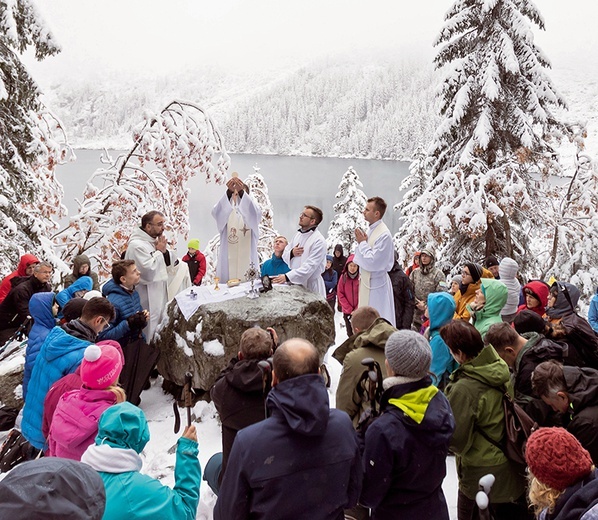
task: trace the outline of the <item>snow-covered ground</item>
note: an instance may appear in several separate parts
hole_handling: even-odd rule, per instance
[[[174,482],[175,444],[181,432],[177,435],[173,430],[174,423],[172,406],[173,398],[169,395],[164,394],[161,388],[161,379],[154,381],[151,389],[142,393],[141,407],[145,412],[150,426],[151,438],[142,455],[144,459],[143,472],[161,480],[161,482],[172,487]],[[213,454],[221,450],[221,433],[219,420],[214,405],[200,400],[193,409],[200,447],[199,457],[202,469]],[[331,406],[335,405],[335,394],[342,367],[331,355],[335,348],[347,338],[341,313],[337,312],[335,317],[336,325],[336,345],[330,348],[324,359],[331,377],[331,386],[329,392]],[[456,519],[457,481],[454,457],[447,457],[447,476],[443,485],[450,512],[451,519]],[[216,497],[204,480],[201,487],[201,497],[197,515],[197,520],[211,520]]]

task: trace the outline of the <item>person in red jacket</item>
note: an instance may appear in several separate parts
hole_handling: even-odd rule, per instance
[[[199,250],[200,243],[198,239],[191,239],[188,244],[188,253],[182,257],[182,261],[188,264],[190,276],[193,284],[197,286],[201,285],[202,279],[206,272],[207,266],[205,257]]]
[[[354,255],[350,255],[347,260],[346,264],[338,281],[337,290],[338,299],[343,315],[347,330],[347,334],[349,337],[353,335],[351,320],[351,313],[358,307],[359,291],[359,266],[353,262]]]
[[[5,277],[0,284],[0,304],[6,298],[12,287],[11,280],[16,277],[32,276],[35,265],[39,263],[39,259],[31,254],[25,254],[20,259],[17,269]]]
[[[545,315],[548,299],[550,289],[548,285],[542,281],[535,280],[530,282],[523,287],[523,292],[525,299],[525,303],[519,306],[517,312],[527,309],[537,313],[541,316]]]

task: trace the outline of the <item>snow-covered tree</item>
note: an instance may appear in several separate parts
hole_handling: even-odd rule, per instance
[[[427,239],[435,242],[446,260],[456,264],[465,258],[479,260],[490,254],[515,257],[522,263],[529,259],[523,255],[527,238],[526,226],[543,222],[544,200],[538,195],[546,190],[546,175],[560,171],[549,139],[563,128],[553,113],[554,108],[566,105],[543,70],[549,66],[548,59],[534,43],[529,21],[544,29],[544,22],[537,8],[529,0],[456,0],[445,16],[445,24],[436,40],[435,45],[444,44],[435,59],[437,68],[446,67],[448,72],[440,90],[440,113],[442,118],[429,151],[434,160],[432,181],[418,203],[420,225],[406,229],[406,234],[422,234],[420,228],[426,228]]]
[[[53,217],[62,217],[66,209],[61,205],[62,189],[54,174],[55,166],[66,159],[69,153],[69,147],[60,123],[40,102],[40,91],[19,58],[30,47],[38,60],[56,54],[60,49],[30,0],[0,1],[0,136],[0,244],[0,272],[5,274],[14,269],[21,254],[31,252],[43,258],[53,260],[53,252],[47,240],[48,234],[58,227]]]
[[[409,167],[409,175],[404,179],[399,188],[399,192],[404,192],[400,202],[394,206],[394,211],[399,211],[404,223],[406,229],[418,224],[420,208],[417,206],[418,200],[425,192],[431,177],[431,161],[424,147],[420,145],[414,150],[412,162]],[[406,260],[411,258],[414,252],[421,248],[417,245],[426,241],[425,237],[420,235],[418,240],[414,243],[413,240],[413,235],[410,235],[410,242],[406,243],[403,239],[403,234],[399,231],[393,238],[396,248],[399,253],[399,258],[402,263],[406,263]]]
[[[254,172],[243,182],[249,187],[251,196],[262,210],[262,218],[259,225],[258,255],[260,264],[271,257],[273,251],[274,241],[278,233],[274,226],[274,211],[269,197],[268,188],[263,177],[260,173],[260,167],[254,166]],[[220,238],[217,233],[209,242],[205,249],[204,253],[208,267],[202,283],[212,284],[215,277],[220,245]]]
[[[262,213],[262,217],[259,227],[259,231],[258,252],[260,264],[271,257],[273,251],[274,241],[278,233],[274,226],[274,211],[269,197],[268,188],[263,177],[260,173],[260,168],[254,165],[254,172],[245,180],[245,184],[249,187],[251,195],[261,209]]]
[[[546,222],[546,226],[538,231],[533,242],[535,255],[539,261],[539,276],[543,279],[553,276],[559,280],[569,281],[577,286],[586,297],[590,297],[598,284],[598,164],[584,150],[584,139],[586,131],[584,126],[572,127],[571,139],[576,145],[573,174],[564,186],[554,186],[550,199],[553,203],[552,218]]]
[[[131,231],[139,225],[141,215],[153,209],[163,212],[167,220],[167,231],[172,237],[188,235],[188,180],[197,174],[205,176],[207,182],[213,179],[218,183],[223,183],[230,162],[215,124],[205,110],[191,103],[173,100],[158,114],[146,112],[145,120],[134,132],[134,144],[129,152],[114,159],[105,154],[103,159],[109,166],[96,171],[88,183],[77,215],[71,217],[68,226],[55,235],[55,242],[62,246],[62,258],[68,259],[88,251],[98,259],[101,271],[106,274],[115,258],[125,249]]]
[[[368,227],[363,214],[367,201],[367,197],[361,189],[363,185],[358,175],[351,165],[343,176],[339,185],[338,192],[335,197],[341,200],[333,206],[335,215],[330,224],[327,235],[327,245],[329,250],[332,250],[336,244],[341,244],[344,250],[347,254],[354,251],[355,239],[355,229],[360,228],[366,231]]]

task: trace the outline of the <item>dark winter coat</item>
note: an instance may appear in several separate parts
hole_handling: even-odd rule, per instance
[[[564,339],[570,346],[570,356],[576,353],[584,364],[592,368],[598,369],[598,337],[588,322],[576,313],[575,309],[579,300],[580,292],[575,286],[566,282],[556,282],[559,288],[559,292],[554,306],[546,311],[552,324],[551,339]]]
[[[182,261],[188,264],[189,271],[191,280],[194,285],[201,285],[202,279],[205,274],[207,269],[207,265],[205,257],[200,251],[197,251],[192,255],[188,253],[183,256]]]
[[[338,281],[337,288],[338,299],[343,313],[349,315],[358,307],[359,297],[359,267],[354,277],[351,277],[348,272],[348,264],[353,261],[355,255],[350,255],[347,260]]]
[[[473,359],[463,364],[452,373],[446,394],[454,414],[456,426],[450,448],[455,454],[460,491],[470,500],[474,500],[479,486],[479,478],[491,472],[497,479],[492,489],[491,503],[503,503],[516,501],[524,492],[526,483],[522,468],[518,468],[508,460],[502,451],[483,436],[480,430],[497,443],[504,437],[505,425],[502,400],[504,390],[509,384],[510,376],[508,367],[491,346],[487,346]]]
[[[0,284],[0,303],[2,303],[12,288],[13,286],[11,282],[12,279],[18,277],[27,277],[26,270],[30,265],[39,263],[39,260],[34,255],[30,254],[25,254],[20,258],[19,263],[17,269],[10,274],[5,277]]]
[[[235,357],[220,374],[210,392],[211,397],[219,414],[222,425],[222,437],[223,455],[221,479],[224,475],[231,449],[238,431],[265,418],[264,405],[264,398],[262,384],[262,375],[258,365],[259,360],[253,359],[239,361]]]
[[[388,273],[392,284],[395,310],[395,319],[397,329],[410,329],[413,318],[415,307],[415,296],[412,284],[408,276],[403,271],[398,261],[397,255],[395,255],[395,261],[392,269]]]
[[[598,371],[590,368],[569,367],[565,366],[563,372],[570,403],[570,409],[568,414],[566,426],[568,431],[575,436],[592,457],[594,464],[598,464]]]
[[[580,481],[566,489],[561,496],[557,499],[553,513],[546,512],[546,516],[540,516],[540,520],[595,520],[598,516],[598,474],[596,470]]]
[[[231,452],[227,470],[214,511],[214,520],[266,519],[289,520],[307,519],[314,520],[340,520],[344,518],[343,509],[352,507],[356,504],[361,488],[362,470],[357,437],[347,415],[340,411],[329,408],[328,394],[323,380],[320,375],[310,374],[283,381],[274,387],[267,398],[269,418],[242,430],[238,433]]]
[[[380,364],[383,377],[386,377],[385,356],[384,350],[387,340],[397,329],[383,318],[377,318],[369,328],[351,337],[335,350],[333,355],[343,366],[336,393],[336,408],[347,413],[352,420],[355,427],[359,424],[361,418],[370,408],[370,404],[365,395],[361,395],[365,389],[359,387],[361,377],[366,369],[360,362],[364,359],[370,357]]]
[[[43,292],[32,295],[29,304],[30,315],[34,321],[28,337],[25,359],[23,383],[23,399],[26,400],[29,382],[35,361],[42,345],[49,333],[56,324],[56,320],[52,311],[54,296],[54,292]]]
[[[326,296],[327,300],[334,300],[336,296],[336,289],[338,280],[338,276],[336,271],[331,267],[330,269],[326,269],[322,274],[326,290]]]
[[[106,495],[101,477],[95,470],[83,463],[59,458],[48,458],[21,463],[0,482],[0,517],[4,519],[21,520],[30,520],[42,518],[46,520],[102,520],[105,508]]]
[[[339,279],[346,265],[347,259],[344,254],[343,247],[341,244],[337,244],[334,249],[333,255],[332,265],[332,269],[336,272]],[[338,258],[335,253],[338,251],[340,252],[340,256]]]
[[[5,299],[0,305],[0,330],[9,329],[16,329],[24,322],[29,314],[29,302],[33,294],[40,292],[47,292],[51,291],[51,287],[49,283],[42,283],[34,276],[30,276],[25,281],[14,287],[11,290]]]
[[[64,279],[64,287],[67,288],[71,285],[78,279],[84,276],[90,277],[92,281],[92,290],[100,291],[100,289],[97,274],[91,270],[91,264],[88,255],[79,255],[74,258],[73,263],[73,270],[71,274],[67,275]],[[81,266],[86,264],[89,265],[89,269],[85,275],[78,274]]]
[[[363,460],[365,471],[360,503],[373,509],[372,519],[377,520],[448,520],[449,516],[446,502],[442,489],[442,483],[446,473],[446,459],[455,424],[451,409],[446,397],[432,385],[429,376],[419,381],[393,386],[384,392],[381,402],[382,415],[371,424],[366,433]]]
[[[86,347],[95,340],[95,337],[84,339],[86,326],[78,320],[74,320],[62,327],[54,327],[45,340],[38,355],[32,372],[28,394],[28,398],[23,409],[22,432],[26,439],[37,449],[45,449],[46,442],[42,432],[43,410],[44,401],[48,391],[53,384],[65,375],[74,372],[81,362]],[[75,337],[71,332],[79,336]]]
[[[117,340],[124,347],[132,336],[130,327],[128,323],[127,318],[132,315],[143,310],[140,301],[140,297],[136,290],[130,292],[120,285],[116,284],[112,278],[102,288],[102,294],[113,304],[115,311],[115,318],[110,324],[111,326],[99,335],[99,340],[112,339]]]

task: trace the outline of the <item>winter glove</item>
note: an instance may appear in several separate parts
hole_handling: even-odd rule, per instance
[[[127,319],[128,324],[131,331],[138,331],[144,328],[147,324],[147,320],[142,310],[136,313],[131,315]]]

